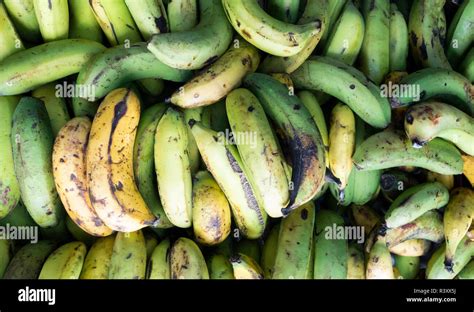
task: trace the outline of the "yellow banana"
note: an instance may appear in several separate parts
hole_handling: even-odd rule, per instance
[[[462,158],[464,162],[463,169],[463,173],[469,181],[474,188],[474,156],[466,155],[462,155]]]
[[[417,257],[425,255],[429,250],[431,246],[431,242],[427,240],[423,239],[410,239],[412,240],[407,240],[399,244],[389,247],[390,252],[396,255],[412,257]]]
[[[239,253],[231,258],[230,261],[232,265],[235,279],[264,279],[264,273],[260,266],[255,260],[243,254]]]
[[[58,248],[49,256],[44,264],[40,273],[38,279],[78,279],[82,269],[87,250],[85,244],[81,242],[70,242]]]
[[[110,266],[113,250],[115,240],[115,236],[110,236],[98,239],[92,246],[89,251],[85,259],[81,274],[79,279],[108,279]]]
[[[35,12],[39,26],[41,34],[45,42],[55,41],[62,39],[67,39],[69,34],[69,13],[68,0],[33,0]]]

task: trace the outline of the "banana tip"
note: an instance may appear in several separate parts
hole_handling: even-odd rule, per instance
[[[445,259],[444,264],[446,270],[451,273],[454,273],[453,267],[454,265],[452,259]]]
[[[188,126],[189,124],[190,128],[193,128],[194,124],[195,126],[196,120],[195,119],[191,119],[188,121]]]

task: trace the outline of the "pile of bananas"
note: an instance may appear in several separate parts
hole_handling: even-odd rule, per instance
[[[418,0],[68,0],[2,0],[0,4],[0,231],[39,228],[38,242],[4,237],[0,241],[0,278],[11,279],[353,279],[474,278],[474,86],[474,1]]]

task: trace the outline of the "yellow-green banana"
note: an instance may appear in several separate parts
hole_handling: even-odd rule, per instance
[[[474,241],[469,240],[467,236],[462,239],[457,248],[451,263],[451,267],[445,267],[445,244],[439,247],[433,254],[429,260],[427,265],[426,272],[426,279],[453,279],[471,260],[474,255]]]
[[[163,4],[162,0],[143,0],[139,1],[135,0],[124,0],[142,36],[145,40],[149,40],[153,34],[165,33],[169,31],[168,20],[166,10]]]
[[[322,36],[320,46],[323,47],[326,45],[326,41],[327,41],[330,34],[334,33],[335,29],[334,28],[337,21],[344,7],[348,1],[346,0],[328,0],[327,3],[327,23],[326,30]],[[311,2],[320,2],[318,1],[308,1]]]
[[[7,10],[10,17],[21,37],[22,38],[29,42],[36,43],[41,42],[41,35],[39,25],[35,13],[33,0],[3,0],[4,4]]]
[[[399,11],[396,3],[391,3],[390,10],[390,22],[389,43],[389,56],[390,72],[397,71],[405,71],[407,66],[407,61],[409,50],[409,43],[408,26],[403,14]]]
[[[369,254],[367,263],[366,272],[366,279],[395,279],[392,264],[392,260],[389,249],[387,247],[383,239],[378,239],[372,247]]]
[[[12,255],[12,246],[10,241],[5,239],[1,239],[3,240],[0,240],[0,278],[4,279],[3,278],[4,274],[10,262]]]
[[[182,237],[175,241],[171,249],[170,254],[171,279],[209,279],[209,274],[206,262],[202,253],[197,244],[188,238]]]
[[[220,280],[224,279],[225,280],[234,279],[233,267],[228,258],[221,254],[212,254],[208,260],[207,260],[209,272],[210,279]]]
[[[389,248],[390,252],[397,255],[408,257],[419,257],[425,255],[429,250],[431,246],[431,242],[427,240],[421,239],[410,239],[412,240],[407,240],[402,243],[393,246]]]
[[[199,169],[201,163],[201,159],[198,147],[194,138],[192,134],[191,129],[189,125],[189,120],[193,119],[200,122],[203,118],[204,109],[201,107],[196,108],[184,110],[184,116],[185,120],[188,130],[188,153],[190,164],[192,174],[196,174]]]
[[[41,100],[44,104],[48,113],[51,125],[53,131],[53,135],[56,137],[58,133],[64,125],[68,122],[70,118],[65,98],[58,96],[57,91],[58,85],[54,83],[50,83],[42,86],[38,88],[32,92],[32,96]]]
[[[349,257],[348,255],[347,270],[347,279],[365,279],[366,275],[365,260],[363,251],[361,247],[354,243],[350,243],[348,249]]]
[[[111,235],[111,236],[100,238],[92,245],[86,256],[80,277],[80,279],[109,279],[109,273],[115,240],[115,236]]]
[[[69,5],[70,19],[69,38],[73,38],[86,39],[98,42],[102,42],[103,35],[102,30],[96,19],[90,6],[89,5],[89,0],[69,0],[68,3]]]
[[[2,44],[0,47],[0,61],[8,56],[24,49],[24,46],[20,37],[17,33],[14,26],[9,17],[5,8],[4,3],[0,3],[0,41]]]
[[[37,279],[40,273],[44,263],[47,258],[56,248],[56,243],[46,240],[41,240],[34,244],[30,243],[24,246],[14,254],[3,276],[3,279],[31,279],[29,280]],[[0,277],[2,276],[1,269],[1,263],[0,266]],[[3,244],[4,241],[0,241],[0,245]]]
[[[179,32],[188,31],[194,28],[198,22],[198,0],[171,0],[173,1],[168,1],[167,10],[169,22],[169,26],[170,32]]]
[[[470,280],[474,279],[474,261],[471,260],[460,272],[457,276],[458,279],[463,279]]]
[[[79,279],[83,265],[87,250],[85,244],[81,242],[70,242],[60,247],[53,252],[51,254],[47,259],[44,264],[39,275],[38,279]]]
[[[379,214],[375,210],[369,206],[365,205],[351,205],[351,215],[353,220],[356,225],[364,227],[364,232],[368,234],[372,231],[372,229],[381,222],[381,218]]]
[[[169,238],[166,238],[159,243],[155,248],[148,262],[147,271],[147,279],[170,279],[171,277],[170,258],[170,254],[171,246]]]
[[[69,13],[68,0],[33,0],[35,13],[39,26],[42,37],[45,42],[49,42],[68,38],[69,32]]]
[[[250,257],[246,255],[239,253],[231,258],[230,261],[232,265],[235,279],[242,279],[246,280],[257,279],[264,279],[264,273],[262,269],[256,261]]]
[[[420,268],[420,257],[416,257],[400,256],[396,255],[398,256],[395,256],[395,266],[398,270],[403,279],[415,279],[417,276],[419,272]]]
[[[426,176],[426,180],[429,182],[438,182],[444,185],[448,190],[452,190],[454,186],[454,175],[444,175],[428,171]]]
[[[116,236],[113,247],[109,268],[108,279],[144,279],[146,272],[146,247],[144,235],[140,229],[138,231],[126,233],[119,232]]]
[[[264,271],[264,275],[265,279],[271,279],[273,274],[277,251],[278,251],[278,244],[280,228],[280,223],[277,223],[272,227],[264,241],[262,251],[260,264],[263,271]]]

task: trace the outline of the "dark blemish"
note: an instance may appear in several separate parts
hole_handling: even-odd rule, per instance
[[[70,180],[72,181],[76,181],[77,179],[76,175],[75,174],[71,174],[70,176]]]
[[[32,129],[35,129],[37,127],[37,123],[36,122],[32,124]]]
[[[308,216],[308,211],[307,209],[303,209],[301,212],[301,218],[304,220],[306,220]]]
[[[412,44],[415,45],[417,44],[417,40],[418,40],[416,33],[412,32],[411,35]]]
[[[136,30],[135,29],[133,26],[126,24],[126,28],[127,27],[132,30]]]
[[[241,24],[239,20],[236,20],[237,27],[240,27]]]
[[[419,49],[421,54],[422,59],[426,60],[428,58],[426,46],[424,39],[421,44]]]
[[[155,25],[160,31],[160,33],[164,33],[168,32],[168,28],[167,25],[166,20],[163,15],[158,18],[155,18],[154,23],[155,21]]]
[[[294,110],[298,110],[302,107],[298,104],[295,104],[293,107]]]
[[[59,161],[61,162],[59,163],[64,163],[66,161],[62,158],[61,157]]]
[[[355,89],[355,85],[353,84],[352,84],[348,87],[350,87],[350,89],[354,90]]]
[[[111,131],[109,138],[108,146],[107,151],[108,149],[109,158],[108,156],[109,163],[112,163],[111,155],[112,139],[117,126],[119,121],[124,117],[127,111],[127,104],[126,104],[130,91],[129,91],[122,100],[115,105],[114,110],[114,116],[112,120],[112,124]]]
[[[121,181],[119,181],[117,185],[115,187],[117,191],[122,191],[123,189],[123,185]]]
[[[129,253],[126,258],[126,259],[130,259],[132,257],[132,253]]]
[[[204,66],[210,65],[211,64],[218,59],[218,56],[216,55],[214,55],[204,62]]]
[[[256,109],[252,106],[249,106],[248,108],[248,112],[252,112]]]
[[[191,128],[195,125],[196,121],[197,120],[191,119],[188,121],[188,124],[190,127]]]
[[[242,34],[248,38],[249,39],[253,38],[252,37],[246,30],[242,30]]]
[[[246,66],[251,62],[249,58],[247,57],[242,58],[242,62],[241,60],[243,66]]]
[[[413,125],[414,120],[413,116],[411,114],[407,114],[406,117],[406,122],[411,125],[412,123]]]
[[[48,0],[48,9],[51,10],[52,10],[52,0]]]

